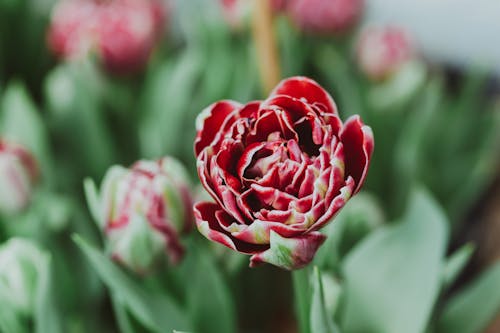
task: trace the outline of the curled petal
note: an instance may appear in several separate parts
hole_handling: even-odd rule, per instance
[[[226,229],[233,237],[245,242],[253,244],[270,244],[271,232],[275,232],[284,237],[292,237],[297,236],[304,231],[292,225],[288,225],[278,222],[255,220],[251,225],[245,225],[234,223]]]
[[[354,188],[356,185],[352,177],[349,177],[346,182],[346,185],[340,189],[340,193],[333,199],[329,206],[327,210],[308,230],[318,230],[331,221],[331,220],[339,211],[352,196],[353,194]]]
[[[326,109],[326,113],[337,114],[337,108],[333,99],[328,92],[327,92],[316,82],[306,77],[297,76],[282,80],[269,96],[285,95],[299,99],[306,100],[308,104],[313,104],[317,103],[323,105]]]
[[[240,103],[233,101],[226,100],[215,103],[206,108],[201,112],[196,120],[196,126],[197,134],[194,147],[196,156],[198,156],[202,150],[212,142],[224,121],[234,110],[243,107]]]
[[[359,116],[356,115],[349,118],[345,124],[340,136],[342,142],[344,147],[345,161],[345,172],[347,176],[352,176],[356,184],[356,188],[354,194],[358,192],[363,184],[366,177],[372,152],[373,152],[374,145],[373,134],[371,128],[363,124]]]
[[[315,232],[307,233],[297,237],[289,238],[282,237],[277,233],[271,230],[270,237],[270,248],[262,252],[252,255],[250,262],[250,267],[254,267],[262,263],[268,263],[289,270],[302,268],[312,261],[316,252],[327,237],[319,232]]]
[[[217,214],[227,214],[230,219],[229,215],[221,210],[219,205],[209,202],[200,202],[194,205],[194,213],[198,230],[208,239],[222,244],[227,247],[239,252],[247,254],[255,254],[265,250],[270,246],[266,245],[259,245],[247,243],[231,237],[226,231],[222,229],[216,217],[216,212],[223,212]]]

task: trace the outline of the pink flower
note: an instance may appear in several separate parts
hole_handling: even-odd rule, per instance
[[[306,32],[320,34],[341,34],[345,32],[355,25],[360,17],[364,6],[363,0],[289,0],[288,11],[292,20],[298,28]]]
[[[364,30],[359,39],[356,52],[357,61],[361,70],[372,80],[382,80],[393,74],[403,65],[408,62],[413,58],[415,53],[412,41],[406,32],[400,28],[388,26],[386,27],[371,27]]]
[[[363,124],[358,116],[350,117],[344,125],[338,115],[336,106],[331,96],[315,82],[305,77],[294,77],[282,81],[265,101],[254,101],[244,105],[231,101],[223,101],[210,105],[197,119],[197,135],[194,147],[200,181],[216,202],[200,202],[195,205],[195,216],[198,229],[205,237],[240,252],[251,255],[251,266],[266,262],[287,269],[301,268],[310,262],[325,238],[318,230],[328,223],[344,205],[348,199],[359,191],[366,177],[373,147],[373,138],[371,129]]]
[[[136,163],[129,169],[118,166],[112,167],[107,173],[103,181],[100,197],[100,208],[96,214],[99,224],[106,236],[109,250],[113,258],[135,272],[143,273],[149,270],[162,255],[168,255],[172,264],[177,264],[182,257],[184,250],[179,236],[191,230],[193,225],[192,202],[188,177],[182,165],[173,158],[166,157],[157,161],[140,161]]]
[[[37,179],[38,173],[38,169],[37,164],[33,156],[22,146],[4,140],[0,140],[0,213],[11,215],[20,212],[27,207],[31,199],[33,192],[33,188]]]
[[[58,57],[69,59],[81,58],[94,51],[99,56],[105,68],[112,73],[121,74],[133,73],[141,69],[146,64],[153,49],[163,30],[165,18],[165,10],[158,0],[111,0],[107,1],[91,0],[61,0],[54,9],[50,28],[48,34],[48,45]]]

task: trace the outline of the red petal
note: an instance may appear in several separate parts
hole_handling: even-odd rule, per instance
[[[346,185],[341,189],[339,194],[333,199],[328,208],[326,212],[310,227],[308,231],[321,229],[323,226],[330,222],[333,218],[345,204],[352,196],[355,185],[356,185],[352,177],[349,177],[346,182]]]
[[[297,200],[297,198],[287,193],[271,187],[264,187],[257,184],[252,184],[251,187],[255,192],[256,197],[265,205],[267,205],[279,210],[285,210],[289,208],[290,202]]]
[[[217,204],[208,202],[201,202],[194,205],[194,213],[198,230],[207,238],[211,240],[222,244],[236,251],[247,254],[255,254],[266,250],[270,246],[266,245],[249,244],[234,238],[221,228],[215,216],[216,212],[223,212],[217,214],[224,214],[224,213]]]
[[[374,145],[373,136],[371,128],[363,124],[359,116],[356,115],[349,118],[345,124],[340,135],[341,142],[343,143],[345,156],[345,176],[352,176],[356,184],[356,188],[354,194],[358,192],[363,184],[366,177],[370,160]]]
[[[318,103],[323,105],[329,113],[337,114],[337,108],[333,99],[328,92],[327,92],[316,82],[306,77],[297,76],[286,79],[280,82],[275,89],[271,92],[270,97],[278,95],[285,95],[299,99],[305,99],[310,104]]]
[[[235,110],[242,107],[240,103],[233,101],[226,100],[215,103],[209,106],[201,112],[197,121],[197,134],[194,147],[195,155],[198,156],[202,150],[212,142],[228,115]]]

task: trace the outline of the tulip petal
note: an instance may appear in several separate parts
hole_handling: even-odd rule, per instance
[[[230,232],[233,237],[247,243],[256,244],[269,244],[270,242],[271,232],[275,232],[284,237],[293,237],[303,233],[303,229],[296,228],[295,225],[287,225],[280,222],[273,222],[269,221],[255,220],[249,225],[244,225],[235,223],[224,229],[229,232]]]
[[[194,211],[197,227],[200,233],[210,240],[220,243],[225,246],[236,251],[247,254],[255,254],[265,250],[270,247],[267,245],[260,245],[243,242],[230,236],[226,231],[222,229],[216,217],[216,213],[219,214],[219,219],[221,214],[227,214],[226,218],[231,218],[229,214],[225,213],[217,204],[209,202],[200,202],[194,205]]]
[[[202,150],[212,142],[224,121],[234,110],[243,107],[240,103],[234,101],[224,100],[213,104],[204,109],[198,116],[196,120],[196,124],[197,134],[194,147],[196,156],[198,156]]]
[[[337,114],[337,108],[333,99],[328,92],[327,92],[316,82],[306,77],[296,76],[281,81],[275,89],[271,92],[270,97],[278,95],[285,95],[299,99],[305,99],[310,104],[318,103],[324,106],[329,113],[333,114]]]
[[[345,174],[352,176],[356,184],[356,188],[354,194],[358,192],[363,184],[366,177],[371,156],[374,146],[373,134],[371,128],[363,124],[359,116],[356,115],[349,118],[345,124],[340,136],[342,142],[344,147],[345,159]]]
[[[333,199],[325,213],[313,224],[309,227],[308,231],[318,230],[331,221],[333,218],[352,196],[353,194],[354,188],[356,185],[352,177],[349,177],[344,187],[340,189],[340,193]]]
[[[254,267],[262,263],[267,263],[289,270],[302,268],[312,261],[316,252],[327,237],[319,232],[313,232],[290,238],[286,238],[271,230],[270,235],[270,248],[265,251],[252,255],[250,262],[250,267]]]

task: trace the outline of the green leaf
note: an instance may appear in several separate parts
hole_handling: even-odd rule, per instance
[[[351,71],[349,65],[342,53],[330,45],[319,48],[315,61],[315,65],[320,72],[324,74],[327,79],[329,84],[333,89],[341,107],[340,111],[342,118],[346,118],[357,113],[364,117],[364,111],[359,82],[355,81],[355,77]]]
[[[138,282],[134,280],[126,274],[107,258],[100,253],[97,249],[87,243],[76,234],[73,239],[84,253],[102,280],[107,286],[111,292],[120,296],[126,306],[130,311],[142,324],[158,333],[162,332],[171,331],[174,329],[190,329],[183,312],[165,295],[147,290]]]
[[[42,118],[23,84],[16,82],[12,82],[7,88],[2,101],[1,126],[0,131],[3,137],[25,146],[36,156],[38,161],[44,163],[48,156],[47,133]]]
[[[95,182],[89,178],[84,179],[84,191],[88,206],[92,217],[98,225],[101,218],[100,217],[100,210],[99,193],[96,186]]]
[[[41,264],[40,268],[35,305],[35,332],[38,333],[47,333],[45,332],[58,333],[63,332],[62,321],[57,305],[54,298],[55,292],[53,282],[51,258],[48,255]]]
[[[310,311],[310,331],[316,333],[333,333],[338,332],[338,330],[333,322],[333,313],[328,313],[326,306],[325,298],[321,276],[321,273],[316,265],[313,270],[312,283],[312,297]]]
[[[473,282],[463,290],[454,296],[446,305],[438,322],[438,328],[437,332],[444,333],[471,333],[482,332],[485,328],[500,310],[500,262],[497,263],[480,276],[480,278]]]
[[[464,245],[458,250],[446,261],[443,272],[443,288],[449,287],[456,279],[463,270],[466,265],[469,261],[474,251],[475,247],[473,244],[469,243]]]
[[[319,249],[314,261],[321,269],[327,268],[339,271],[341,260],[355,245],[367,235],[383,225],[385,221],[384,213],[376,198],[367,192],[361,192],[349,200],[347,204],[335,218],[323,231],[328,237],[324,244]]]
[[[211,257],[206,254],[201,252],[197,252],[196,256],[192,256],[186,266],[193,271],[186,276],[192,276],[193,280],[189,283],[188,294],[188,301],[191,319],[196,326],[197,331],[207,333],[229,333],[236,332],[235,309],[234,303],[226,282],[214,263]]]
[[[22,322],[20,317],[14,312],[13,308],[6,306],[2,306],[0,313],[0,332],[5,333],[27,333],[27,329],[23,322]],[[0,300],[3,304],[4,297],[0,289]]]
[[[117,323],[121,333],[135,333],[133,326],[128,316],[124,303],[118,295],[114,294],[111,297],[112,304],[116,319],[117,319]]]
[[[402,126],[401,132],[402,134],[395,146],[394,159],[395,176],[398,180],[395,184],[394,204],[397,212],[401,212],[404,205],[408,199],[409,191],[418,175],[420,163],[425,160],[422,155],[424,143],[429,125],[433,120],[435,115],[439,109],[440,102],[443,94],[442,82],[436,79],[428,84],[425,88],[420,102],[410,115],[408,120]]]
[[[181,147],[185,147],[189,143],[190,150],[192,143],[182,140],[185,129],[182,125],[187,107],[195,93],[194,88],[201,66],[201,57],[198,53],[186,51],[176,59],[165,63],[155,72],[147,85],[143,99],[143,105],[145,117],[140,124],[139,131],[139,136],[142,154],[147,157],[156,157],[168,154],[176,154]]]
[[[427,324],[441,284],[442,266],[447,240],[447,221],[442,211],[435,201],[423,190],[414,190],[411,195],[408,208],[400,224],[382,228],[370,235],[355,248],[346,259],[344,263],[346,302],[342,326],[348,332],[400,333],[418,333],[423,332]]]

